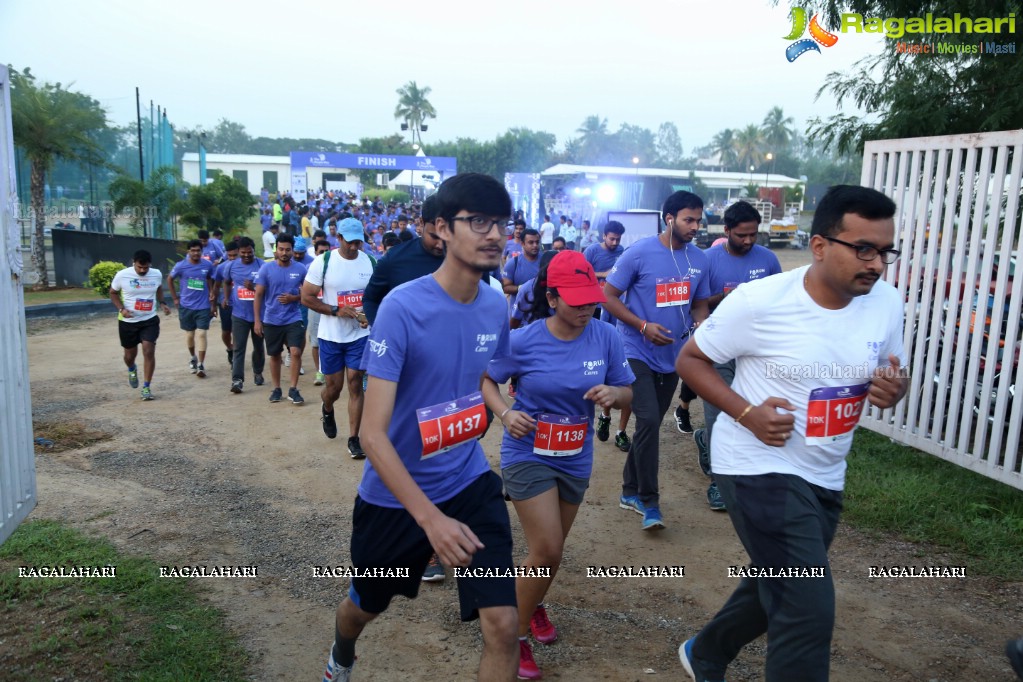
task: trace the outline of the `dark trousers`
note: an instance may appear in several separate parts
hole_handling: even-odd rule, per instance
[[[712,432],[717,418],[721,411],[717,406],[711,404],[710,402],[704,401],[704,407],[706,438],[707,447],[710,448]],[[727,385],[731,387],[735,374],[735,361],[734,359],[724,363],[715,363],[714,368]]]
[[[636,421],[636,428],[623,470],[623,496],[639,495],[644,506],[659,506],[658,474],[659,462],[659,429],[665,414],[670,407],[679,378],[675,373],[662,374],[655,372],[643,361],[629,358],[628,362],[636,377],[632,386],[633,392],[632,408]]]
[[[742,578],[738,587],[722,608],[697,636],[693,646],[693,655],[699,679],[724,679],[727,666],[744,646],[766,632],[768,641],[765,679],[769,682],[825,682],[829,675],[830,649],[835,616],[835,594],[827,552],[835,533],[842,507],[842,493],[813,485],[796,475],[773,473],[748,476],[716,475],[716,481],[737,534],[750,558],[752,567],[801,568],[824,567],[824,577],[762,578]]]
[[[256,336],[253,330],[254,323],[233,315],[232,324],[233,354],[232,373],[232,380],[244,380],[244,372],[247,346],[250,335],[253,343],[252,366],[254,374],[262,374],[265,364],[265,352],[263,338]]]

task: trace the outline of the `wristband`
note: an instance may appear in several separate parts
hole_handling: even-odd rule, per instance
[[[501,414],[498,418],[502,423],[505,416],[510,410],[511,412],[511,408],[509,407],[503,412]]]
[[[640,330],[641,335],[645,335],[645,328],[646,330],[648,324],[647,321],[643,321]]]
[[[753,404],[748,404],[741,414],[734,419],[735,423],[740,423],[743,418],[753,409]]]

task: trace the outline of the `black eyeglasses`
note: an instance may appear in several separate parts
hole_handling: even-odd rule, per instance
[[[858,259],[869,262],[879,256],[884,264],[892,264],[900,257],[901,251],[893,249],[879,249],[870,245],[849,243],[832,237],[824,236],[826,240],[846,246],[854,250]]]
[[[507,224],[509,218],[503,218],[495,219],[483,216],[478,215],[474,216],[456,216],[451,219],[453,221],[467,221],[472,231],[479,234],[486,234],[490,232],[495,225],[499,228],[503,229]]]

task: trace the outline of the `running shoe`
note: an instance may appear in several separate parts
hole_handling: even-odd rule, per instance
[[[196,356],[192,356],[189,363],[189,368],[191,373],[196,374],[198,369],[198,360]]]
[[[198,378],[204,378],[206,377],[206,373],[204,367],[202,363],[198,364],[196,374]]]
[[[269,402],[275,403],[281,401],[282,397],[282,392],[281,388],[274,388],[271,393],[269,397]]]
[[[365,459],[366,455],[362,447],[358,436],[353,436],[348,438],[347,447],[352,459],[357,460]]]
[[[708,488],[707,493],[708,502],[711,510],[718,511],[726,511],[726,505],[717,487],[716,482],[712,482]]]
[[[645,508],[641,500],[638,495],[626,496],[622,495],[620,498],[620,508],[634,511],[642,515],[645,514]]]
[[[141,390],[141,400],[146,401],[153,400],[153,396],[150,387],[143,387]]]
[[[265,383],[263,375],[259,373],[255,373],[253,383],[257,386],[261,386]]]
[[[128,378],[129,386],[133,389],[138,388],[139,383],[138,380],[138,374],[137,369],[128,369]]]
[[[288,396],[288,400],[297,405],[304,403],[304,399],[296,387],[291,387],[293,388],[289,388]]]
[[[696,681],[697,679],[695,670],[693,666],[693,656],[692,651],[693,643],[695,638],[691,638],[678,647],[678,655],[684,669],[692,680]],[[712,682],[704,677],[700,682]]]
[[[232,381],[231,388],[231,392],[237,394],[241,393],[243,388],[243,382],[240,378]]]
[[[330,653],[323,678],[323,682],[350,682],[354,665],[344,668],[339,665],[334,659],[333,654],[333,645],[332,643]]]
[[[622,431],[615,435],[615,444],[618,449],[624,452],[628,452],[631,446],[631,442],[626,432]]]
[[[538,605],[530,620],[530,628],[535,640],[543,644],[550,644],[554,642],[558,639],[558,634],[557,630],[550,620],[543,605]]]
[[[445,569],[443,565],[440,561],[438,556],[435,552],[430,558],[421,578],[422,582],[441,582],[445,580]]]
[[[322,386],[325,382],[325,378],[323,372],[317,372],[315,377],[314,384],[316,386]]]
[[[328,438],[333,439],[337,437],[337,427],[333,411],[328,413],[325,409],[325,407],[321,402],[321,419],[323,431]]]
[[[605,442],[609,439],[611,419],[610,415],[606,416],[600,414],[597,418],[597,422],[596,435],[599,441]]]
[[[665,528],[659,508],[656,506],[644,507],[644,517],[642,525],[642,530],[657,530]]]
[[[304,368],[300,368],[300,373],[299,371],[300,376],[304,376],[305,374]]]
[[[706,476],[711,476],[711,466],[709,446],[707,439],[707,431],[705,428],[695,429],[694,436],[694,441],[698,450],[698,461],[701,469]]]
[[[675,409],[674,414],[677,430],[683,434],[693,433],[693,428],[691,424],[689,410],[679,406]]]
[[[1009,640],[1006,645],[1005,652],[1013,669],[1021,681],[1023,678],[1023,639]]]
[[[533,654],[531,646],[528,641],[524,639],[520,639],[520,660],[517,675],[518,679],[533,680],[542,679],[543,674],[536,663]]]
[[[291,365],[291,356],[290,351],[286,353],[285,352],[283,363],[285,367],[290,367]]]

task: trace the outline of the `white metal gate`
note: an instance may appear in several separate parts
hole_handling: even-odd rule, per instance
[[[10,92],[7,67],[0,64],[0,544],[8,538],[36,505],[36,489],[23,291],[21,277],[23,268],[18,218],[10,103]]]
[[[886,279],[896,285],[906,301],[905,344],[913,377],[907,398],[892,410],[869,409],[860,423],[891,438],[1013,486],[1022,489],[1020,435],[1023,396],[1019,396],[1022,282],[1013,275],[1023,251],[1020,235],[1021,174],[1023,170],[1023,130],[977,134],[879,141],[866,143],[861,183],[885,193],[896,202],[896,247],[904,254],[887,272]]]

